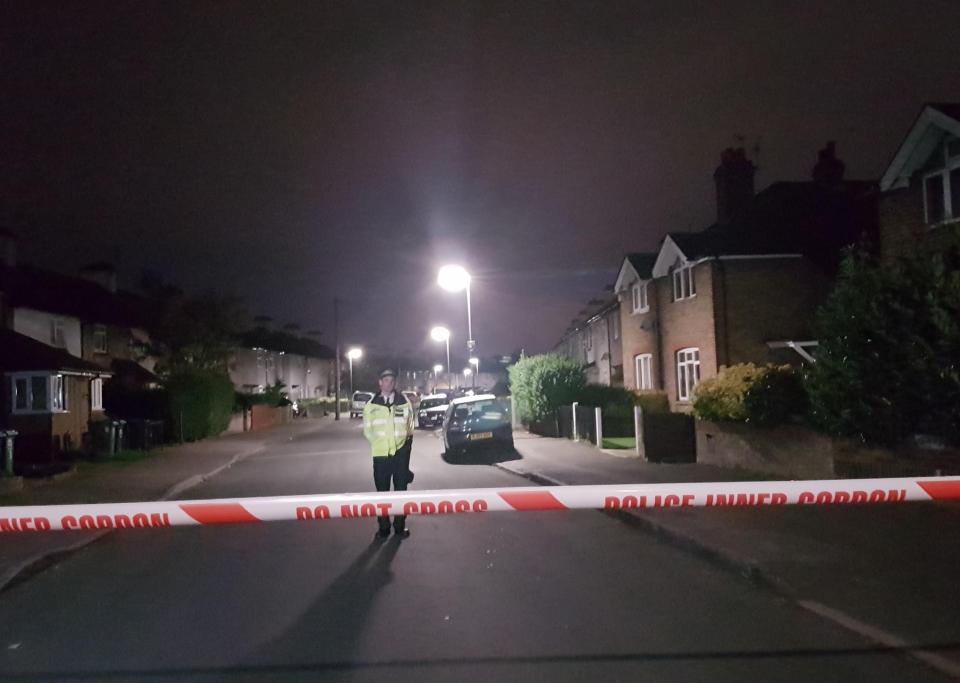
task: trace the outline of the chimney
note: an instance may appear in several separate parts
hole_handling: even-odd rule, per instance
[[[745,150],[741,148],[728,148],[722,151],[720,164],[714,173],[717,201],[717,222],[721,224],[728,224],[734,217],[748,206],[754,195],[754,179],[755,167],[751,161],[746,157]]]
[[[82,278],[95,283],[112,293],[116,293],[117,289],[117,274],[113,265],[103,262],[88,265],[81,268],[79,273]]]
[[[10,268],[16,267],[16,258],[17,238],[15,234],[5,228],[0,227],[0,265]]]
[[[818,152],[818,160],[812,171],[812,178],[815,183],[822,186],[835,189],[840,187],[843,181],[845,170],[845,164],[836,157],[836,145],[835,141],[828,141],[825,147]]]

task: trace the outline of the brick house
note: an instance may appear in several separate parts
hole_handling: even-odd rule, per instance
[[[879,220],[879,249],[882,261],[892,263],[898,255],[908,253],[920,245],[936,246],[937,242],[960,224],[960,104],[927,104],[923,108],[880,179]]]
[[[141,324],[144,313],[140,298],[116,290],[116,275],[112,274],[112,286],[99,280],[113,271],[102,264],[81,272],[81,276],[68,276],[16,262],[16,236],[5,230],[0,231],[0,328],[4,335],[0,361],[3,375],[3,401],[0,426],[20,431],[16,446],[17,459],[37,463],[50,462],[58,452],[89,448],[91,424],[107,418],[103,402],[104,381],[115,376],[126,376],[138,386],[156,379],[141,362],[149,363],[145,349],[149,339]]]
[[[601,384],[611,386],[623,386],[624,373],[621,337],[619,302],[608,294],[590,302],[577,319],[575,319],[554,348],[553,352],[579,361],[584,367],[585,378],[588,383]]]
[[[843,180],[843,165],[835,156],[832,144],[822,150],[810,182],[776,182],[755,196],[753,189],[754,167],[742,150],[726,150],[714,175],[717,189],[717,222],[699,233],[667,233],[656,253],[629,254],[623,260],[615,286],[620,303],[625,386],[637,391],[665,391],[673,411],[690,411],[694,387],[703,379],[714,376],[721,367],[743,362],[766,363],[798,362],[815,347],[812,325],[816,308],[826,297],[844,246],[856,243],[862,234],[872,232],[874,211],[872,183]]]

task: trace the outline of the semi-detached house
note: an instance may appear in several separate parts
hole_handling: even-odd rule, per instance
[[[843,163],[836,159],[832,144],[822,150],[810,182],[776,182],[755,196],[753,187],[754,167],[742,150],[726,150],[714,176],[717,188],[717,222],[700,232],[670,232],[664,236],[657,252],[629,254],[623,260],[615,286],[620,302],[620,324],[625,386],[636,391],[665,391],[673,411],[691,411],[694,387],[703,379],[716,375],[720,368],[738,363],[796,363],[816,352],[813,325],[815,311],[827,295],[844,247],[875,231],[875,196],[873,183],[843,180]]]

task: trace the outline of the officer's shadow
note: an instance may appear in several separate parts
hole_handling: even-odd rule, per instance
[[[386,541],[376,539],[362,551],[346,570],[334,579],[326,589],[287,631],[263,646],[250,664],[308,665],[315,664],[319,670],[329,667],[336,669],[348,668],[352,656],[366,627],[371,609],[379,592],[393,580],[390,566],[402,543],[398,538],[392,537]]]

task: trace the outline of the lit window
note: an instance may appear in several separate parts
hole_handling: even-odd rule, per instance
[[[652,354],[643,354],[635,356],[636,390],[649,390],[653,389],[652,374]]]
[[[694,269],[693,265],[685,265],[674,270],[673,275],[673,300],[678,301],[688,299],[694,297],[696,293],[694,273]]]
[[[94,378],[90,384],[90,396],[91,410],[103,410],[103,380],[100,378]]]
[[[105,325],[96,325],[93,329],[92,341],[93,351],[97,353],[107,353],[107,331]]]
[[[693,390],[700,381],[700,369],[699,348],[689,348],[677,351],[677,392],[678,400],[683,401],[689,401],[692,396]]]
[[[63,375],[55,375],[51,377],[50,385],[51,383],[51,411],[58,412],[66,411],[67,407],[66,396],[66,383]]]
[[[631,290],[632,294],[632,313],[640,313],[649,310],[648,295],[648,282],[639,282],[633,285]]]

